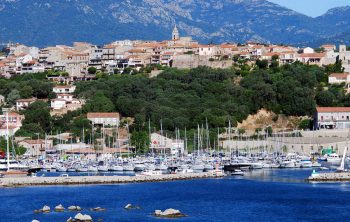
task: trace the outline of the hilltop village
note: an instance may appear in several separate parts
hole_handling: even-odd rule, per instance
[[[150,78],[155,77],[168,68],[183,70],[194,69],[200,67],[209,67],[215,69],[228,69],[239,66],[242,74],[245,68],[247,72],[255,66],[262,67],[282,66],[289,64],[298,63],[322,68],[339,64],[341,72],[329,73],[328,84],[342,85],[345,94],[349,92],[350,74],[350,52],[345,45],[336,46],[331,44],[323,45],[315,49],[308,47],[304,48],[282,45],[273,45],[248,42],[244,44],[224,43],[219,45],[211,44],[206,45],[200,44],[191,37],[181,37],[179,31],[175,25],[170,40],[160,41],[128,40],[116,41],[103,46],[99,46],[83,42],[74,42],[73,46],[59,45],[43,48],[31,47],[20,44],[10,44],[5,47],[0,58],[0,74],[3,79],[19,79],[20,85],[18,90],[9,88],[6,96],[0,95],[0,106],[6,107],[0,118],[0,136],[6,137],[7,129],[17,147],[22,147],[27,155],[41,155],[46,152],[53,153],[63,150],[72,154],[78,153],[90,154],[98,147],[100,152],[111,153],[129,153],[142,150],[146,147],[156,152],[166,151],[175,154],[183,153],[188,144],[178,128],[173,128],[173,134],[168,136],[161,130],[140,134],[133,134],[129,132],[129,128],[137,118],[125,116],[111,108],[92,108],[91,104],[87,105],[90,109],[85,109],[88,97],[79,95],[83,94],[81,85],[80,92],[76,92],[77,84],[82,82],[93,81],[107,75],[126,75],[145,74]],[[348,128],[349,110],[345,107],[321,107],[315,111],[312,129]],[[228,140],[228,129],[210,143],[227,148],[231,146]],[[29,75],[34,75],[50,83],[43,82],[34,88],[26,86],[25,79]],[[201,139],[191,141],[192,149],[203,145],[203,138],[211,139],[209,135],[204,135],[205,127],[201,126]],[[95,95],[97,103],[105,107],[108,102],[102,102],[106,97]],[[287,115],[311,114],[313,107],[304,112],[292,112]],[[64,122],[63,132],[58,132],[53,125],[59,125]],[[39,129],[35,123],[35,118],[42,118]],[[241,115],[236,121],[242,121],[250,112]],[[215,126],[224,126],[227,117]],[[142,128],[143,132],[147,131],[143,120]],[[49,114],[50,122],[42,117]],[[185,125],[186,121],[181,121],[177,119],[180,125]],[[249,127],[254,131],[262,126]],[[45,115],[34,114],[45,110]],[[241,124],[241,128],[250,128]],[[75,129],[67,129],[68,125]],[[235,132],[239,136],[239,128]],[[139,142],[132,143],[132,139]]]

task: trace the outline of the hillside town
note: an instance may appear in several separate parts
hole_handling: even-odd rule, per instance
[[[117,73],[121,73],[128,68],[137,70],[152,65],[158,65],[177,68],[194,68],[200,66],[207,66],[215,68],[226,68],[232,66],[234,60],[241,59],[251,63],[259,59],[269,61],[278,60],[281,65],[291,63],[298,61],[303,63],[312,65],[323,66],[335,63],[337,59],[342,61],[345,72],[350,72],[350,53],[345,45],[338,46],[330,44],[323,45],[316,49],[308,47],[304,48],[282,45],[272,45],[249,42],[244,44],[224,43],[219,45],[209,44],[205,45],[199,43],[190,37],[181,37],[176,25],[173,30],[171,39],[159,42],[155,41],[133,40],[120,40],[101,46],[94,45],[90,43],[82,42],[74,42],[73,46],[59,45],[42,48],[26,46],[21,44],[10,44],[4,49],[4,53],[0,58],[0,75],[7,78],[26,73],[34,73],[48,71],[61,71],[68,74],[68,76],[60,76],[69,82],[80,80],[86,80],[95,78],[95,71],[89,72],[89,67],[94,67],[97,72],[99,71],[110,74]],[[54,74],[52,79],[55,79]]]
[[[229,68],[238,62],[248,64],[252,66],[258,61],[266,61],[270,63],[277,60],[282,65],[297,62],[322,67],[333,64],[341,60],[344,73],[331,73],[328,78],[328,84],[343,84],[346,91],[350,93],[350,52],[345,45],[336,46],[330,44],[322,45],[317,50],[310,47],[304,48],[282,45],[271,45],[248,42],[244,44],[225,43],[220,45],[211,44],[207,45],[200,44],[190,37],[181,37],[179,31],[175,25],[170,40],[161,41],[125,40],[113,42],[103,46],[99,46],[83,42],[75,42],[72,46],[58,45],[44,48],[30,47],[20,44],[10,44],[3,50],[3,54],[0,60],[0,75],[4,78],[9,78],[24,74],[46,72],[48,80],[55,82],[52,91],[56,97],[51,99],[25,98],[17,99],[14,106],[10,108],[8,115],[0,115],[0,136],[6,136],[7,130],[11,138],[22,127],[22,123],[25,118],[21,112],[38,100],[49,104],[51,116],[61,116],[73,111],[81,109],[86,102],[84,98],[76,98],[75,92],[76,88],[75,83],[79,81],[95,80],[98,73],[117,74],[131,74],[147,67],[153,67],[149,73],[150,77],[162,72],[158,68],[170,67],[181,69],[195,68],[201,66],[216,68]],[[34,138],[16,137],[14,142],[25,149],[28,156],[42,156],[44,151],[50,153],[60,152],[64,151],[73,155],[82,154],[87,155],[93,153],[95,144],[87,144],[75,138],[75,142],[70,141],[71,137],[69,133],[61,138],[64,134]],[[97,146],[109,153],[130,153],[133,149],[130,145],[130,136],[124,131],[118,132],[122,116],[118,113],[109,113],[93,112],[87,114],[87,118],[93,127],[105,128],[102,134],[113,137],[113,129],[118,128],[117,133],[120,137],[110,144],[106,144],[100,138]],[[335,108],[318,108],[315,114],[314,129],[329,128],[347,128],[350,123],[348,114],[343,113],[346,108]],[[153,153],[168,153],[179,156],[184,152],[185,146],[183,138],[168,138],[160,132],[153,132],[150,137],[151,142],[150,147]],[[0,105],[6,105],[6,98],[0,94]],[[6,125],[7,117],[10,124]]]

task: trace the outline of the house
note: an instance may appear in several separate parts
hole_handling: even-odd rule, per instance
[[[24,120],[24,115],[21,115],[15,112],[10,112],[8,115],[8,123],[9,135],[12,136],[19,130],[22,125],[22,121]],[[4,115],[0,115],[0,136],[6,136],[7,134],[7,127],[6,118],[6,114],[2,114]]]
[[[35,98],[30,98],[26,99],[20,99],[16,100],[16,110],[18,111],[28,108],[30,104],[34,103],[37,99]]]
[[[51,102],[51,108],[54,110],[58,110],[66,108],[66,105],[67,101],[63,99],[55,98],[57,99],[52,99]]]
[[[24,148],[26,148],[26,153],[23,155],[30,156],[38,156],[43,155],[46,153],[51,153],[56,151],[53,148],[53,140],[46,140],[38,139],[36,140],[23,140],[18,142],[18,146],[20,146]]]
[[[305,53],[297,55],[297,60],[305,64],[315,65],[322,66],[324,65],[324,61],[326,57],[326,53]]]
[[[5,103],[5,97],[2,95],[0,95],[0,106],[4,105]]]
[[[76,88],[76,86],[72,85],[61,85],[53,87],[53,92],[57,94],[64,93],[74,93],[74,92]]]
[[[317,129],[325,128],[326,129],[339,129],[350,128],[350,107],[317,107],[314,116],[314,128]]]
[[[151,152],[156,153],[165,153],[178,156],[179,155],[183,153],[184,153],[184,140],[178,139],[176,140],[165,137],[158,133],[152,133],[151,136],[151,142],[150,146]]]
[[[333,73],[329,75],[328,79],[328,83],[331,84],[349,83],[350,83],[350,74],[348,73]]]
[[[92,124],[96,125],[115,126],[119,126],[120,118],[120,114],[118,113],[103,113],[99,112],[101,113],[88,113],[87,115],[87,119],[89,119],[92,123]]]

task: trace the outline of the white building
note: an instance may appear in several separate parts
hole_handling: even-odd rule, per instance
[[[333,73],[329,75],[328,79],[328,83],[331,84],[349,83],[350,83],[350,74],[348,73]]]
[[[12,136],[16,133],[15,132],[19,130],[22,125],[22,121],[24,120],[24,116],[14,112],[10,112],[8,115],[8,121],[9,135]],[[7,134],[7,130],[6,115],[4,114],[2,115],[0,115],[0,136],[6,136]]]
[[[57,94],[64,93],[74,93],[74,92],[76,88],[76,86],[72,85],[60,85],[53,87],[53,92]]]
[[[27,99],[20,99],[16,100],[16,110],[18,111],[28,108],[30,104],[34,103],[37,99],[35,98],[31,98]]]
[[[350,128],[350,107],[317,107],[316,112],[314,115],[314,128],[317,129],[325,128],[328,129],[333,129],[338,128],[336,129]]]
[[[88,113],[87,115],[87,119],[88,119],[95,125],[116,126],[118,126],[120,121],[120,114],[118,113]]]
[[[171,139],[161,135],[161,134],[156,133],[152,133],[151,136],[151,144],[150,146],[151,152],[158,153],[165,153],[173,155],[179,155],[183,153],[184,153],[184,140],[178,139]]]

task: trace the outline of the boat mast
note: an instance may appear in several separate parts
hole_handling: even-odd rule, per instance
[[[10,110],[5,108],[4,107],[3,112],[6,112],[6,137],[7,145],[6,149],[7,153],[7,171],[11,170],[10,169],[10,165],[9,152],[9,125],[8,123],[9,119],[8,115],[9,111]]]

